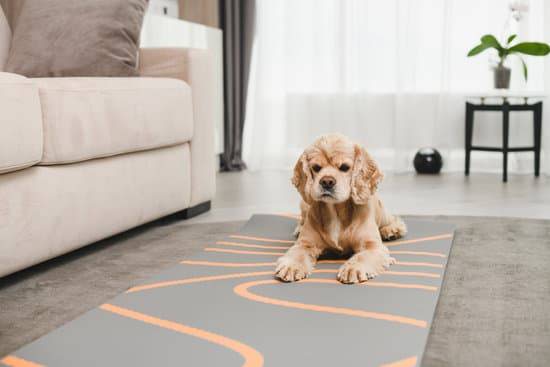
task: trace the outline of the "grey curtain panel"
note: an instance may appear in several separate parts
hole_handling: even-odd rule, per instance
[[[242,158],[242,143],[246,104],[247,89],[251,55],[252,42],[254,34],[255,0],[220,0],[220,24],[223,31],[224,45],[224,152],[221,156],[221,171],[234,171],[246,169],[246,165]]]

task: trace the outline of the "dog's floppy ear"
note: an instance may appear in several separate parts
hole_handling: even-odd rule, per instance
[[[309,165],[306,156],[306,152],[304,152],[298,159],[295,165],[292,180],[293,184],[296,188],[305,202],[310,204],[311,200],[309,193],[312,181],[311,173],[309,169]]]
[[[366,151],[365,149],[355,144],[355,158],[351,181],[351,195],[352,199],[355,204],[366,204],[370,196],[376,192],[378,185],[384,176],[375,162]]]

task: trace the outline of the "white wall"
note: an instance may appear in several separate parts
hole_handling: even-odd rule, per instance
[[[179,10],[178,0],[149,0],[148,11],[150,14],[161,15],[165,15],[174,18],[178,18]]]

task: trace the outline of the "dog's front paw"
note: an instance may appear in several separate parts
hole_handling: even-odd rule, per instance
[[[288,282],[298,281],[305,278],[310,274],[313,269],[313,266],[305,261],[300,261],[288,256],[282,256],[277,262],[275,273],[276,277],[283,281]]]
[[[373,278],[377,276],[378,272],[369,262],[365,261],[357,262],[359,261],[346,261],[340,268],[337,274],[337,279],[341,282],[347,284],[351,284],[363,282]]]
[[[394,217],[392,221],[387,225],[380,228],[380,234],[383,240],[388,241],[395,240],[405,236],[407,232],[407,228],[404,222],[398,217]]]
[[[337,278],[341,283],[351,284],[363,282],[373,278],[384,272],[387,269],[396,262],[396,260],[383,251],[375,251],[377,252],[366,254],[356,254],[341,266],[337,274]]]

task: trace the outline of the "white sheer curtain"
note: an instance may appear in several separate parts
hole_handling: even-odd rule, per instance
[[[412,169],[412,158],[419,147],[432,146],[440,150],[444,156],[446,170],[463,170],[464,118],[465,95],[489,90],[492,85],[492,73],[489,68],[489,53],[467,59],[466,54],[486,32],[502,37],[504,24],[509,13],[507,0],[257,0],[257,34],[253,51],[244,143],[244,158],[250,169],[269,169],[290,168],[301,151],[318,135],[329,132],[340,132],[350,136],[367,147],[386,170],[406,171]],[[530,0],[528,12],[516,27],[521,40],[544,40],[543,0]],[[539,92],[544,89],[544,60],[528,57],[530,80],[524,84],[516,60],[510,60],[513,71],[512,90]],[[501,117],[495,113],[476,114],[475,144],[501,145]],[[531,115],[519,113],[511,117],[511,144],[525,145],[533,142]],[[473,153],[472,170],[501,170],[501,154]],[[533,171],[532,154],[510,156],[510,170],[515,171]]]

